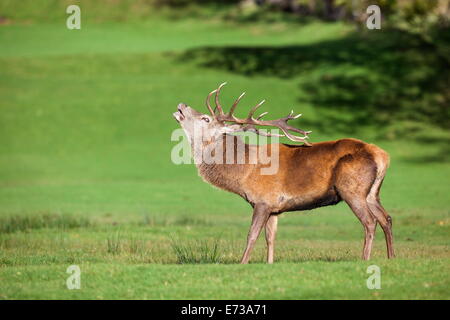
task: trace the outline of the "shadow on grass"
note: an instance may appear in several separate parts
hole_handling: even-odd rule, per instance
[[[308,126],[327,134],[332,133],[354,134],[365,128],[371,127],[378,137],[395,139],[405,137],[421,140],[430,127],[445,131],[450,130],[450,93],[448,89],[450,60],[447,54],[450,37],[448,32],[441,31],[430,41],[418,36],[394,30],[387,30],[364,33],[355,33],[339,39],[306,45],[248,47],[244,46],[212,47],[203,47],[189,50],[177,57],[182,61],[191,61],[203,67],[219,69],[248,76],[268,76],[282,78],[298,78],[299,102],[313,105],[317,120],[301,119],[302,127]],[[448,149],[433,155],[434,160],[445,161]]]
[[[428,144],[432,145],[437,146],[437,151],[433,153],[428,153],[417,156],[404,159],[409,162],[420,164],[423,164],[437,162],[450,162],[450,136],[446,137],[440,137],[442,138],[434,137],[420,137],[416,138],[417,141],[424,144]]]

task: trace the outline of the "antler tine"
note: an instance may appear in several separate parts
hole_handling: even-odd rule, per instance
[[[285,127],[279,127],[283,132],[285,135],[285,136],[294,141],[303,141],[308,138],[308,137],[305,131],[295,128],[296,130],[284,128]],[[290,133],[289,134],[289,130],[304,134],[304,136],[302,137],[297,136]]]
[[[289,114],[284,118],[283,119],[287,120],[296,119],[302,116],[302,114],[300,114],[293,116],[294,112],[293,110],[289,113],[291,114]]]
[[[224,115],[224,113],[219,101],[219,97],[220,93],[222,87],[228,83],[226,82],[225,82],[221,84],[216,91],[215,100],[216,107],[214,110],[215,111],[216,108],[219,110],[219,114],[222,115]]]
[[[308,138],[308,134],[312,131],[305,131],[291,126],[287,123],[289,120],[297,118],[299,116],[293,116],[293,111],[287,117],[279,119],[266,121],[263,120],[259,120],[260,117],[252,122],[253,125],[272,126],[276,127],[281,130],[285,134],[281,136],[284,136],[293,141],[305,143],[307,145],[311,145],[305,140]],[[297,136],[289,132],[298,132],[304,136]]]
[[[245,92],[243,92],[235,101],[232,106],[228,114],[229,117],[233,117],[233,114],[235,109],[242,98],[245,94]]]
[[[267,114],[269,113],[267,112],[266,112],[262,113],[262,114],[258,116],[256,120],[259,120]]]
[[[250,111],[247,117],[247,119],[252,119],[254,113],[265,101],[266,100],[262,100],[262,101],[253,107]]]
[[[210,99],[213,94],[218,90],[216,89],[212,91],[208,94],[208,95],[206,99],[206,105],[212,116],[214,116],[214,112],[210,104]]]
[[[285,128],[287,130],[297,132],[302,134],[306,137],[308,134],[312,132],[313,131],[306,131],[299,129],[295,127],[293,127],[287,124],[287,120],[283,120],[279,119],[283,122],[281,124],[277,125],[275,125],[281,129]]]

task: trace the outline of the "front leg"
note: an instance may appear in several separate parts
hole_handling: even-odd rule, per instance
[[[267,263],[271,264],[273,263],[274,255],[274,246],[277,229],[278,216],[275,214],[271,214],[266,224],[265,228],[265,232],[267,247]]]
[[[252,219],[252,223],[249,231],[247,241],[247,245],[242,258],[241,264],[247,264],[249,260],[251,252],[257,239],[258,239],[260,233],[262,229],[266,224],[271,212],[268,207],[264,204],[255,204]]]

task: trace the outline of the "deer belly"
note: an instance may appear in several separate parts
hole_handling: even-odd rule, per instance
[[[279,206],[280,212],[289,211],[295,211],[310,210],[316,208],[330,205],[334,205],[340,202],[341,200],[340,196],[333,190],[328,191],[321,194],[302,195],[292,197],[288,197],[281,195],[279,197]]]

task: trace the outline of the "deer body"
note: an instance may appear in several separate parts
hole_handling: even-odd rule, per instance
[[[199,175],[207,182],[221,189],[238,194],[253,206],[259,203],[264,203],[270,207],[273,213],[279,213],[290,211],[308,210],[323,206],[336,204],[342,200],[339,190],[345,184],[355,183],[357,188],[368,188],[361,179],[365,177],[358,172],[358,176],[353,176],[354,172],[345,167],[350,163],[360,165],[362,170],[366,170],[369,180],[374,180],[378,170],[377,161],[380,163],[379,167],[386,167],[389,161],[387,154],[378,147],[353,139],[344,139],[340,140],[317,143],[310,147],[282,144],[278,145],[280,166],[278,172],[272,175],[260,175],[261,169],[265,164],[206,164],[202,163],[198,165]],[[263,146],[253,145],[247,145],[247,148],[272,148],[271,144]],[[239,138],[237,143],[244,143]]]
[[[261,174],[261,169],[267,165],[257,158],[256,162],[244,161],[243,163],[211,163],[201,162],[197,164],[199,175],[207,182],[217,187],[239,195],[252,205],[254,211],[246,247],[241,263],[247,263],[250,257],[250,253],[261,231],[265,228],[268,251],[267,258],[268,263],[273,263],[274,243],[277,226],[277,217],[280,213],[291,211],[308,210],[323,206],[333,205],[345,201],[363,225],[365,233],[363,259],[369,259],[377,222],[381,225],[386,238],[388,257],[394,257],[392,226],[391,218],[380,204],[379,191],[389,163],[389,155],[377,146],[354,139],[346,139],[302,145],[275,144],[257,145],[245,144],[240,137],[227,135],[232,130],[219,120],[219,125],[208,117],[207,132],[213,132],[205,142],[197,145],[192,143],[194,136],[186,118],[201,119],[206,120],[204,115],[181,103],[174,115],[190,137],[193,154],[201,153],[205,147],[220,144],[224,159],[229,147],[243,152],[246,161],[251,152],[258,153],[262,147],[265,154],[271,154],[276,146],[278,154],[279,168],[275,173],[268,175]],[[244,121],[252,124],[251,131],[257,132],[251,116]],[[301,137],[285,135],[292,139],[305,139]],[[284,133],[293,127],[282,127]],[[225,139],[231,139],[231,144],[224,143]],[[242,129],[241,123],[233,130]],[[216,105],[220,87],[216,93]],[[234,122],[234,116],[226,119]],[[305,132],[298,129],[294,132]],[[276,126],[281,123],[277,119]],[[227,130],[220,130],[223,126]]]

